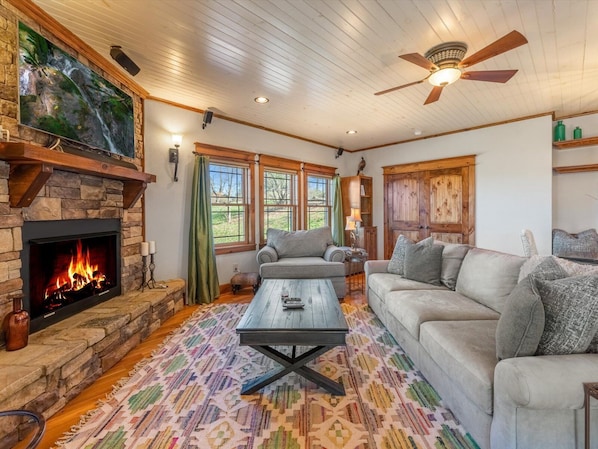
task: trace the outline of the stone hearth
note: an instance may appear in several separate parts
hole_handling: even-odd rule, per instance
[[[93,382],[154,331],[167,319],[183,308],[184,302],[185,284],[183,280],[168,280],[166,289],[150,289],[130,291],[64,320],[30,336],[28,347],[12,352],[0,351],[0,410],[24,408],[42,413],[48,417],[60,410],[65,404]]]

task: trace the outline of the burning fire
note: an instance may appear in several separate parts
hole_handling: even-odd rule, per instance
[[[83,246],[81,240],[77,240],[76,253],[72,257],[67,272],[57,276],[54,285],[45,289],[44,300],[52,296],[56,299],[64,299],[63,293],[69,291],[76,292],[92,285],[94,290],[101,290],[106,282],[106,276],[99,271],[99,265],[91,263],[89,249],[83,250]]]

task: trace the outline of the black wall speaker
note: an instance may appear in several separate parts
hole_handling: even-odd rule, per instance
[[[120,46],[112,46],[110,52],[111,57],[123,67],[127,72],[134,76],[139,73],[140,69],[122,50]]]
[[[202,129],[205,129],[206,126],[211,123],[213,115],[213,112],[208,110],[206,110],[204,111],[203,120]]]

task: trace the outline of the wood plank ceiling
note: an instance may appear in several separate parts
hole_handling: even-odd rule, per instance
[[[421,137],[554,111],[559,117],[598,109],[598,39],[588,34],[598,26],[598,0],[159,0],[33,0],[39,6],[109,60],[110,45],[119,45],[142,69],[134,79],[153,96],[200,109],[210,109],[219,114],[351,151],[414,138],[414,130],[422,130]],[[448,41],[466,42],[469,56],[512,30],[519,30],[530,43],[475,65],[475,70],[520,69],[507,84],[462,80],[445,88],[438,102],[423,106],[432,86],[426,82],[382,96],[373,96],[374,92],[422,79],[429,72],[397,57],[404,53],[424,53],[435,45]],[[257,105],[253,100],[258,95],[271,99],[266,105]],[[358,130],[356,135],[346,135],[348,129]]]

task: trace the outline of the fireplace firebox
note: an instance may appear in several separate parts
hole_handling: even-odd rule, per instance
[[[23,305],[30,314],[31,320],[31,332],[37,331],[115,296],[121,294],[120,220],[116,219],[73,220],[25,222],[23,228],[22,274],[24,285],[24,294]]]

